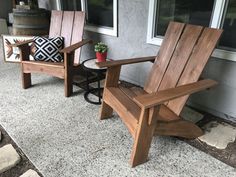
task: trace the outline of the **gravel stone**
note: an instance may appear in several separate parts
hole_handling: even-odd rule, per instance
[[[17,165],[20,161],[20,157],[19,155],[11,144],[7,144],[9,145],[6,145],[1,148],[0,149],[0,173],[4,172],[8,170]]]
[[[37,172],[31,169],[27,171],[22,175],[19,177],[40,177]]]

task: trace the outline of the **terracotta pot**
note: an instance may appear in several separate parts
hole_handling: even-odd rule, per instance
[[[105,62],[107,57],[107,52],[103,53],[96,52],[97,63],[98,62]]]

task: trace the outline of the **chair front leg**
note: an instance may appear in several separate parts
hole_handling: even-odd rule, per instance
[[[136,130],[135,138],[130,161],[131,166],[134,167],[143,163],[147,161],[148,155],[152,140],[155,131],[157,120],[157,118],[159,110],[159,106],[157,107],[146,109],[142,109],[139,120],[138,126]]]
[[[107,70],[105,83],[104,88],[111,87],[118,87],[118,83],[121,69],[121,66],[117,66],[113,67],[109,67]],[[112,117],[113,109],[107,104],[105,100],[106,100],[106,93],[105,95],[106,89],[104,89],[102,105],[101,104],[100,115],[100,120],[106,119]]]
[[[70,54],[66,53],[64,53],[64,64],[65,68],[64,79],[64,85],[65,97],[68,97],[72,95],[73,91],[73,70],[74,56],[74,52]]]

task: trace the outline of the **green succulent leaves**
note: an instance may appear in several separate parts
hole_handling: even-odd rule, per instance
[[[108,48],[109,47],[105,44],[101,42],[97,43],[95,46],[95,50],[94,48],[95,52],[103,53],[107,52]]]

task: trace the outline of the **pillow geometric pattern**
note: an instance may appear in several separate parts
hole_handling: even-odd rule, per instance
[[[34,42],[36,49],[34,56],[34,59],[38,61],[56,62],[62,62],[63,60],[63,55],[59,52],[64,46],[64,38],[62,37],[47,38],[45,37],[34,37]]]

